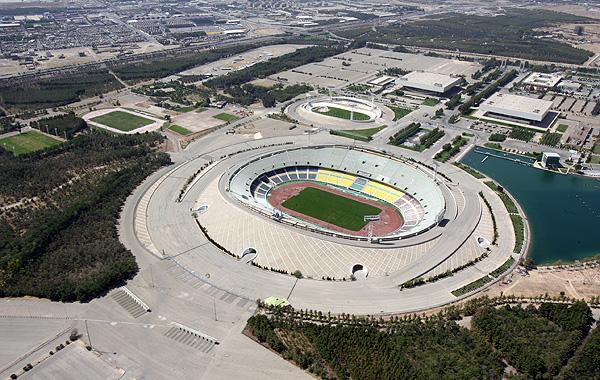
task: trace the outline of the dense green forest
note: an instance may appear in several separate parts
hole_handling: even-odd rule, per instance
[[[520,8],[518,9],[507,9],[505,15],[493,16],[484,16],[449,13],[406,24],[400,24],[377,28],[377,32],[361,29],[337,33],[345,37],[355,38],[359,41],[367,41],[453,50],[487,54],[501,55],[527,59],[581,64],[587,60],[593,53],[556,40],[541,37],[544,33],[536,29],[562,23],[587,23],[590,19],[574,15],[544,10],[529,10]]]
[[[115,136],[102,132],[88,131],[65,143],[40,153],[17,157],[0,151],[0,214],[0,296],[20,296],[29,295],[64,301],[89,300],[135,274],[138,269],[134,257],[118,240],[116,226],[122,205],[129,193],[149,174],[170,162],[168,155],[156,151],[164,138],[157,134]]]
[[[35,108],[33,109],[55,107],[65,105],[79,100],[83,97],[90,97],[121,88],[121,84],[106,70],[98,70],[69,75],[68,80],[62,77],[39,80],[33,83],[25,83],[21,85],[8,85],[4,87],[0,87],[0,103],[8,108]]]
[[[54,116],[40,119],[36,121],[31,122],[30,126],[44,132],[49,133],[68,139],[72,139],[76,134],[81,132],[87,128],[87,123],[82,118],[78,117],[73,113],[66,113],[68,114]]]
[[[562,303],[543,303],[540,307],[515,305],[497,305],[497,300],[482,298],[469,301],[464,306],[453,306],[435,315],[423,316],[414,315],[381,319],[358,317],[343,314],[337,316],[311,311],[294,310],[290,308],[264,308],[248,320],[246,332],[252,337],[302,368],[322,379],[499,379],[505,378],[524,379],[562,378],[595,379],[600,371],[600,332],[588,333],[593,322],[591,310],[584,302],[578,301],[571,305]],[[467,323],[456,323],[463,318]]]

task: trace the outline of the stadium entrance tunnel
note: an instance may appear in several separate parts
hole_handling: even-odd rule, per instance
[[[361,264],[354,264],[352,268],[352,276],[357,280],[366,280],[366,279],[368,275],[368,268],[365,266]]]
[[[490,246],[491,244],[491,242],[487,239],[483,237],[478,237],[477,240],[478,245],[483,248],[486,248]]]
[[[255,248],[249,247],[244,250],[241,255],[240,260],[242,262],[247,264],[248,263],[252,262],[258,256],[257,252]]]

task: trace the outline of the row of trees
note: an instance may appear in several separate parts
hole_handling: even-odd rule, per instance
[[[583,301],[572,304],[544,303],[539,307],[504,306],[494,307],[491,299],[471,300],[463,307],[450,307],[447,313],[430,316],[393,317],[387,320],[344,315],[335,317],[315,312],[294,311],[290,309],[270,308],[263,314],[255,315],[248,320],[247,331],[260,342],[270,347],[287,359],[323,379],[403,379],[478,378],[501,379],[507,366],[511,366],[518,372],[516,378],[594,378],[600,370],[600,333],[596,330],[585,340],[593,321],[591,310]],[[453,320],[462,318],[452,310],[474,314],[470,331],[460,326]]]
[[[273,58],[268,61],[259,63],[238,71],[231,72],[226,75],[211,79],[204,84],[207,86],[216,89],[226,89],[234,86],[238,86],[258,78],[263,78],[276,73],[295,68],[309,63],[321,61],[328,57],[342,53],[344,49],[342,46],[334,46],[330,47],[318,46],[314,46],[295,50],[297,51]]]
[[[226,89],[225,92],[228,96],[223,97],[229,101],[248,106],[259,100],[261,101],[264,107],[274,107],[278,101],[280,103],[294,98],[294,97],[312,90],[313,88],[307,85],[292,85],[284,87],[284,86],[280,84],[272,88],[267,88],[250,84],[245,84],[241,86],[234,86]]]
[[[511,70],[506,73],[500,78],[493,82],[483,90],[470,98],[462,104],[458,108],[460,112],[464,115],[470,111],[471,107],[476,106],[484,99],[485,99],[494,93],[498,88],[507,84],[517,76],[517,70]]]
[[[128,81],[139,81],[157,78],[161,78],[169,76],[191,68],[248,51],[261,46],[257,44],[244,44],[201,51],[146,60],[134,63],[120,64],[114,64],[109,67],[122,79]]]

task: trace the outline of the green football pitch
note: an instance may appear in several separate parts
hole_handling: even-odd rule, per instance
[[[103,125],[126,132],[131,131],[150,124],[154,123],[154,121],[143,117],[126,112],[122,111],[115,111],[99,116],[92,118],[91,121],[96,122]]]
[[[369,215],[377,215],[382,211],[379,208],[325,191],[315,188],[307,187],[302,190],[296,195],[283,202],[282,205],[286,208],[337,226],[343,228],[353,231],[360,231],[365,225],[364,216]]]
[[[325,115],[339,118],[349,120],[350,120],[352,116],[352,120],[362,121],[369,120],[369,116],[363,113],[357,112],[352,112],[345,109],[334,107],[328,107],[328,110],[324,112],[320,112],[319,109],[321,107],[314,107],[311,111]]]
[[[16,155],[21,155],[44,149],[48,147],[60,144],[60,141],[38,132],[33,131],[29,131],[10,137],[4,138],[0,140],[0,147],[10,152],[12,152]]]

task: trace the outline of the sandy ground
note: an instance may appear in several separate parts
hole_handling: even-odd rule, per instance
[[[49,51],[53,55],[46,61],[39,61],[35,69],[44,69],[60,67],[70,65],[87,63],[116,57],[119,52],[119,48],[109,51],[104,51],[94,52],[91,47],[77,47],[79,48],[62,49]],[[19,61],[15,61],[10,59],[0,59],[0,76],[33,71],[28,69],[25,65],[20,65]],[[131,50],[136,54],[163,50],[170,47],[161,45],[157,43],[147,42],[141,42],[123,48],[126,50]],[[46,56],[46,51],[39,51],[38,56]],[[86,56],[80,57],[79,52],[84,52]],[[63,54],[65,58],[58,58]]]
[[[279,187],[271,191],[268,198],[269,203],[275,207],[283,210],[287,213],[325,228],[347,234],[358,236],[368,236],[368,224],[363,227],[360,231],[352,231],[320,220],[286,208],[281,204],[297,194],[305,188],[310,187],[322,190],[364,203],[381,209],[380,220],[372,222],[373,228],[373,236],[384,236],[400,229],[403,225],[403,221],[398,212],[391,206],[387,206],[377,202],[368,200],[357,196],[353,196],[343,192],[334,190],[328,187],[320,186],[310,182],[303,182]]]
[[[585,17],[600,19],[600,11],[597,7],[591,6],[577,5],[571,4],[559,5],[555,4],[551,4],[547,7],[540,7],[542,8],[554,11],[572,14]]]
[[[544,267],[540,267],[540,269],[529,271],[527,275],[520,274],[515,271],[505,279],[492,286],[478,295],[487,295],[491,297],[498,296],[501,294],[529,297],[533,297],[547,294],[551,296],[560,296],[562,291],[567,297],[590,299],[591,297],[600,295],[600,265],[594,268],[578,269],[567,268],[563,269],[548,269]]]

